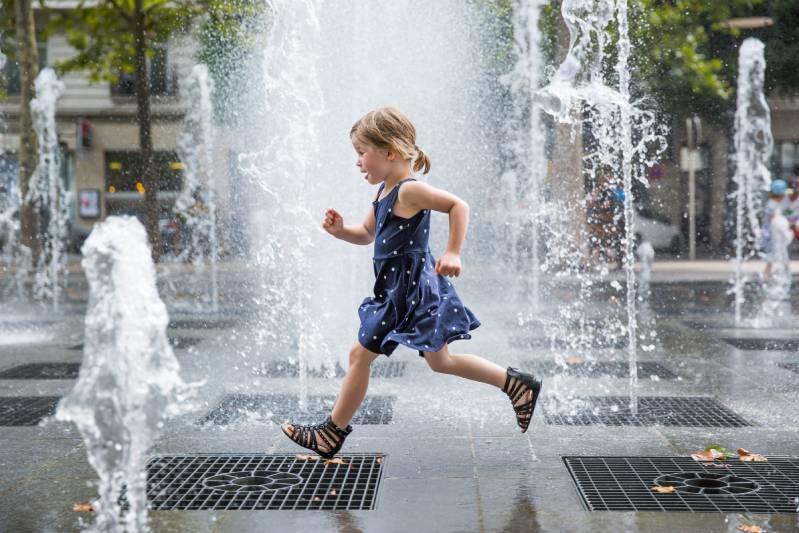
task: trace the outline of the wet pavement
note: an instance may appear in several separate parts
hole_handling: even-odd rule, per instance
[[[799,454],[798,353],[789,340],[799,342],[799,331],[784,322],[777,327],[734,328],[725,271],[709,271],[692,280],[675,267],[656,273],[647,315],[655,318],[640,328],[648,336],[639,347],[639,391],[639,414],[621,425],[574,424],[583,414],[611,424],[627,409],[628,377],[618,369],[628,362],[624,335],[600,340],[591,348],[569,342],[519,342],[519,337],[548,340],[547,323],[561,321],[569,332],[580,326],[557,316],[558,309],[572,305],[581,288],[574,280],[561,283],[547,295],[534,320],[527,315],[530,295],[522,281],[509,288],[501,299],[492,294],[491,273],[471,272],[457,282],[459,293],[483,323],[472,340],[452,343],[451,353],[475,353],[502,365],[538,367],[546,377],[544,393],[528,433],[520,435],[509,400],[498,389],[432,372],[415,352],[399,347],[389,361],[406,363],[385,377],[373,376],[367,397],[371,400],[340,455],[348,465],[293,465],[299,482],[309,469],[343,469],[349,477],[365,475],[360,454],[378,454],[380,461],[369,466],[377,483],[369,509],[345,510],[346,481],[333,477],[334,489],[323,479],[311,495],[298,497],[309,510],[258,510],[162,510],[150,512],[153,531],[311,531],[735,531],[739,525],[755,524],[767,531],[799,531],[799,514],[784,511],[799,487],[799,459]],[[170,334],[186,381],[206,380],[195,412],[170,421],[151,452],[153,457],[204,454],[256,457],[272,454],[289,462],[305,451],[289,442],[278,430],[282,412],[295,408],[300,388],[294,372],[270,374],[282,354],[260,354],[253,336],[253,317],[235,304],[246,299],[250,275],[232,270],[221,274],[223,298],[220,313],[213,316],[172,305]],[[92,514],[73,512],[73,504],[92,500],[94,475],[78,433],[72,425],[48,421],[44,425],[0,426],[0,532],[77,531]],[[758,484],[752,495],[711,494],[701,498],[722,512],[652,511],[650,506],[698,500],[684,494],[650,494],[655,474],[639,474],[639,485],[619,477],[615,486],[630,486],[630,494],[609,491],[598,496],[602,502],[622,501],[641,511],[591,511],[563,457],[685,458],[711,444],[745,449],[774,458],[770,463],[745,466]],[[67,393],[74,383],[74,364],[80,362],[86,287],[74,272],[66,306],[59,314],[21,309],[0,318],[0,396],[11,399],[57,397]],[[592,328],[609,327],[602,320],[624,315],[624,303],[607,281],[594,283],[581,315],[593,319]],[[338,389],[341,374],[332,364],[329,371],[306,379],[312,405],[323,411]],[[668,397],[715,400],[710,415],[728,411],[747,424],[724,428],[692,403],[675,419],[675,404],[662,405]],[[724,512],[737,498],[745,507],[770,498],[780,513]],[[582,488],[600,492],[616,474],[605,472]],[[272,486],[252,491],[249,503],[290,489]],[[340,323],[357,332],[355,307]],[[617,403],[585,402],[588,397],[621,397]],[[768,492],[769,475],[779,477],[777,494]],[[228,416],[207,418],[225,401]],[[352,336],[347,332],[332,347],[350,346]],[[346,364],[346,351],[331,355],[333,363]],[[15,369],[32,363],[56,363],[49,367]],[[605,361],[605,371],[591,371]],[[229,398],[246,396],[238,405]],[[268,467],[270,476],[283,467]],[[276,482],[255,477],[260,484]]]

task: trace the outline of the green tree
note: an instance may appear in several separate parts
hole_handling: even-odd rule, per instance
[[[187,32],[193,22],[204,16],[211,1],[185,0],[81,0],[76,8],[59,12],[51,17],[49,31],[64,31],[68,41],[77,51],[77,55],[57,65],[59,71],[85,70],[93,81],[117,82],[121,73],[133,73],[135,78],[135,92],[139,130],[139,145],[143,162],[142,179],[145,189],[145,224],[151,245],[154,260],[159,260],[161,249],[158,221],[159,213],[157,198],[158,185],[152,162],[153,156],[151,125],[151,97],[148,79],[148,59],[155,55],[155,46],[168,41],[171,36],[181,32]]]

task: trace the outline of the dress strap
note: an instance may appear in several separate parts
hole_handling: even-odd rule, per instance
[[[375,202],[376,202],[380,199],[380,195],[384,188],[384,183],[381,183],[379,187],[378,191],[375,198]]]

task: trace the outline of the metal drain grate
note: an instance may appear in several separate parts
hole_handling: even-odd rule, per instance
[[[237,320],[229,319],[212,318],[195,318],[175,319],[170,321],[168,327],[174,329],[226,329],[234,327],[238,322]]]
[[[553,401],[543,404],[546,423],[552,425],[599,425],[622,426],[649,426],[653,425],[695,427],[743,427],[751,424],[713,398],[705,397],[670,397],[666,396],[642,397],[638,398],[638,413],[634,416],[629,409],[629,396],[593,396],[573,400],[567,404],[556,405]]]
[[[299,377],[299,364],[282,361],[271,361],[262,365],[253,372],[256,375],[274,378],[281,378],[288,377],[292,378]],[[387,361],[389,362],[372,363],[370,377],[373,378],[398,378],[404,376],[407,364],[406,362]],[[329,367],[323,367],[318,369],[308,369],[308,376],[315,378],[324,378],[328,376]],[[333,370],[333,375],[338,378],[345,377],[346,371],[337,363]]]
[[[527,348],[550,349],[548,348],[563,349],[567,349],[571,347],[570,340],[560,337],[552,338],[532,336],[510,336],[508,342],[510,347],[523,349]],[[622,349],[628,347],[628,341],[624,338],[614,338],[610,339],[599,337],[591,339],[590,347],[597,348],[607,348]]]
[[[793,362],[781,362],[777,364],[781,368],[792,371],[796,373],[799,373],[799,363]]]
[[[270,420],[277,423],[288,421],[299,424],[319,423],[330,414],[336,398],[334,395],[308,395],[306,409],[299,410],[299,396],[290,394],[275,394],[257,395],[235,394],[224,397],[218,406],[201,419],[199,423],[223,425],[235,423],[245,420]],[[395,398],[391,396],[367,396],[350,423],[374,425],[391,423],[393,416],[393,405]]]
[[[79,373],[80,363],[30,363],[16,366],[0,372],[0,379],[76,379]]]
[[[60,397],[45,396],[43,397],[0,397],[0,426],[35,426],[44,418],[53,415]]]
[[[187,349],[200,343],[204,339],[196,337],[174,336],[169,336],[169,342],[173,349]],[[82,351],[84,348],[84,344],[80,343],[69,347],[68,349],[74,351]]]
[[[155,510],[373,510],[375,506],[385,456],[381,454],[346,454],[338,455],[344,464],[325,464],[325,460],[302,460],[291,454],[200,454],[196,455],[166,455],[153,457],[147,464],[147,496],[150,509]],[[120,503],[125,507],[124,490]]]
[[[687,457],[601,457],[565,456],[563,459],[588,509],[594,511],[671,511],[741,513],[796,513],[799,494],[799,458],[785,457],[769,457],[767,462],[742,462],[736,459],[722,463],[701,463]],[[674,486],[674,492],[658,494],[651,488],[658,484],[662,486]]]
[[[549,376],[559,374],[590,378],[607,376],[618,378],[624,378],[629,376],[629,363],[622,361],[590,361],[570,362],[564,367],[549,359],[548,361],[529,361],[522,364],[522,368],[538,375]],[[677,375],[659,363],[653,362],[637,362],[638,376],[644,378],[653,376],[658,379],[676,379]]]
[[[758,338],[724,338],[722,340],[740,350],[749,351],[795,351],[799,350],[799,339],[780,339]]]

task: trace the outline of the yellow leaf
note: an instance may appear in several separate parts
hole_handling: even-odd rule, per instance
[[[329,459],[325,460],[324,464],[347,464],[343,459],[339,458],[332,458],[334,459]]]
[[[673,493],[674,491],[674,487],[672,486],[664,486],[656,485],[658,486],[653,486],[651,489],[656,492],[664,494],[667,493]]]
[[[73,504],[73,511],[76,512],[94,512],[94,510],[91,504],[89,503],[77,503]]]

